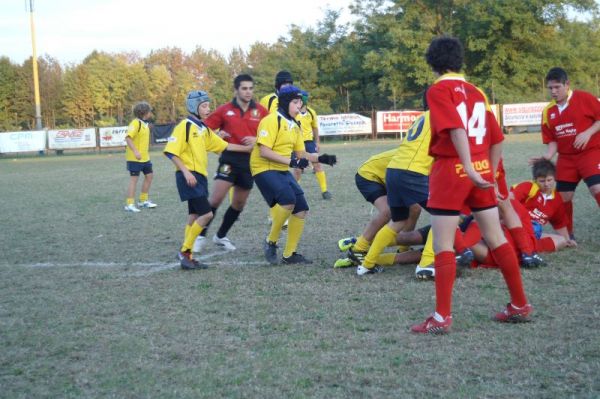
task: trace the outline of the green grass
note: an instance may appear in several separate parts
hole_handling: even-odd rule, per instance
[[[311,209],[299,251],[316,260],[312,266],[267,266],[262,257],[261,243],[267,232],[267,209],[257,189],[252,193],[247,209],[229,235],[239,250],[228,255],[211,248],[206,260],[212,266],[208,271],[184,272],[177,268],[174,256],[182,238],[187,206],[178,201],[171,164],[157,152],[152,153],[156,177],[150,196],[160,207],[134,215],[121,211],[127,178],[122,154],[52,156],[0,160],[1,212],[0,239],[0,398],[54,397],[258,397],[262,398],[345,397],[599,397],[600,362],[598,293],[599,275],[598,208],[582,184],[575,197],[575,222],[579,248],[545,256],[550,267],[523,271],[525,286],[536,311],[533,324],[503,325],[492,322],[489,317],[507,302],[507,292],[499,272],[492,270],[471,270],[455,282],[453,333],[443,337],[413,336],[407,330],[411,324],[421,321],[434,307],[434,284],[415,281],[413,266],[397,266],[380,275],[356,278],[353,269],[333,270],[331,266],[338,256],[337,238],[360,232],[372,212],[354,186],[353,176],[360,163],[373,154],[398,145],[396,141],[324,144],[324,151],[337,154],[341,164],[326,171],[334,200],[322,201],[314,177],[308,172],[302,180]],[[505,153],[509,184],[530,178],[526,158],[543,150],[538,135],[508,136]],[[211,157],[209,170],[214,171],[217,158]],[[219,224],[225,208],[216,217]],[[425,214],[419,224],[429,222]]]

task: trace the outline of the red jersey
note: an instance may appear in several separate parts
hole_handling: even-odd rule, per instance
[[[534,182],[530,181],[526,181],[513,186],[511,190],[516,200],[526,208],[532,220],[546,226],[547,222],[551,223],[554,229],[558,229],[567,226],[567,219],[562,198],[559,192],[555,190],[550,196],[546,196],[540,191],[538,185]]]
[[[252,100],[246,112],[241,109],[235,98],[230,102],[220,106],[204,120],[204,123],[213,130],[222,129],[232,136],[224,139],[228,142],[235,144],[242,144],[243,137],[251,136],[255,137],[257,133],[257,129],[261,119],[269,114],[265,108]]]
[[[469,142],[471,155],[488,153],[490,146],[503,141],[503,135],[484,93],[477,87],[467,82],[461,74],[449,73],[440,77],[427,91],[427,101],[430,109],[431,139],[429,154],[434,157],[459,157],[450,137],[450,130],[460,128],[465,129]]]
[[[550,142],[557,142],[558,154],[576,154],[592,148],[600,148],[600,134],[594,134],[583,150],[576,149],[573,144],[576,135],[580,134],[587,129],[595,122],[600,120],[600,101],[591,94],[583,91],[575,90],[569,93],[569,95],[566,106],[561,112],[558,105],[554,100],[550,102],[542,112],[542,137],[544,145]]]

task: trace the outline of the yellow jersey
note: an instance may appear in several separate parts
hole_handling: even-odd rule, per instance
[[[140,119],[136,118],[129,124],[126,136],[130,138],[141,156],[140,160],[136,159],[135,155],[128,145],[126,147],[126,161],[141,162],[147,162],[150,160],[149,155],[150,131],[148,124]]]
[[[407,170],[428,176],[434,159],[428,154],[430,144],[431,134],[429,115],[429,111],[426,111],[418,117],[409,129],[406,137],[402,142],[394,155],[388,164],[388,168]]]
[[[386,170],[390,161],[397,151],[395,147],[394,149],[377,154],[371,157],[360,166],[357,173],[365,179],[378,183],[385,186],[386,182],[385,180],[386,174]]]
[[[300,122],[304,141],[310,141],[314,140],[314,129],[318,129],[317,116],[315,111],[311,108],[307,106],[307,110],[303,113],[301,112],[297,115],[295,119]]]
[[[305,151],[301,130],[296,121],[289,120],[279,113],[272,113],[261,120],[257,130],[257,140],[250,157],[250,166],[252,175],[254,176],[262,172],[271,170],[280,171],[288,171],[289,165],[276,162],[263,158],[260,154],[260,145],[266,146],[278,154],[286,157],[290,157],[293,151]]]
[[[276,93],[272,93],[265,96],[260,100],[260,104],[264,107],[270,112],[268,113],[276,113],[278,108],[278,97]]]
[[[201,174],[207,177],[207,170],[208,152],[220,153],[227,149],[228,143],[222,139],[209,128],[203,124],[199,124],[195,121],[188,118],[183,120],[177,124],[168,140],[163,152],[172,154],[180,158],[187,169]]]

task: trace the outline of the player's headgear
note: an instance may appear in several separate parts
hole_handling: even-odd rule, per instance
[[[186,101],[186,107],[188,112],[192,114],[197,115],[198,111],[198,107],[201,103],[211,101],[207,93],[203,91],[199,90],[195,90],[188,93]]]
[[[301,90],[302,100],[305,105],[308,103],[309,93],[304,90]]]
[[[287,86],[282,88],[279,92],[278,99],[279,103],[279,107],[283,112],[287,114],[289,109],[289,105],[292,100],[297,99],[302,99],[302,91],[295,86],[291,85],[292,86]]]
[[[275,90],[279,90],[282,85],[286,83],[293,84],[293,79],[291,73],[285,70],[281,70],[276,74],[275,81]]]

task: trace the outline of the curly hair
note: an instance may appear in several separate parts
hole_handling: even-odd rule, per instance
[[[152,111],[152,109],[148,102],[143,101],[136,103],[133,107],[133,113],[136,118],[143,119],[143,118],[148,112]]]
[[[456,37],[442,36],[432,40],[426,52],[425,57],[427,62],[435,72],[442,74],[448,72],[456,72],[460,71],[463,65],[464,57],[464,48],[460,41]]]

